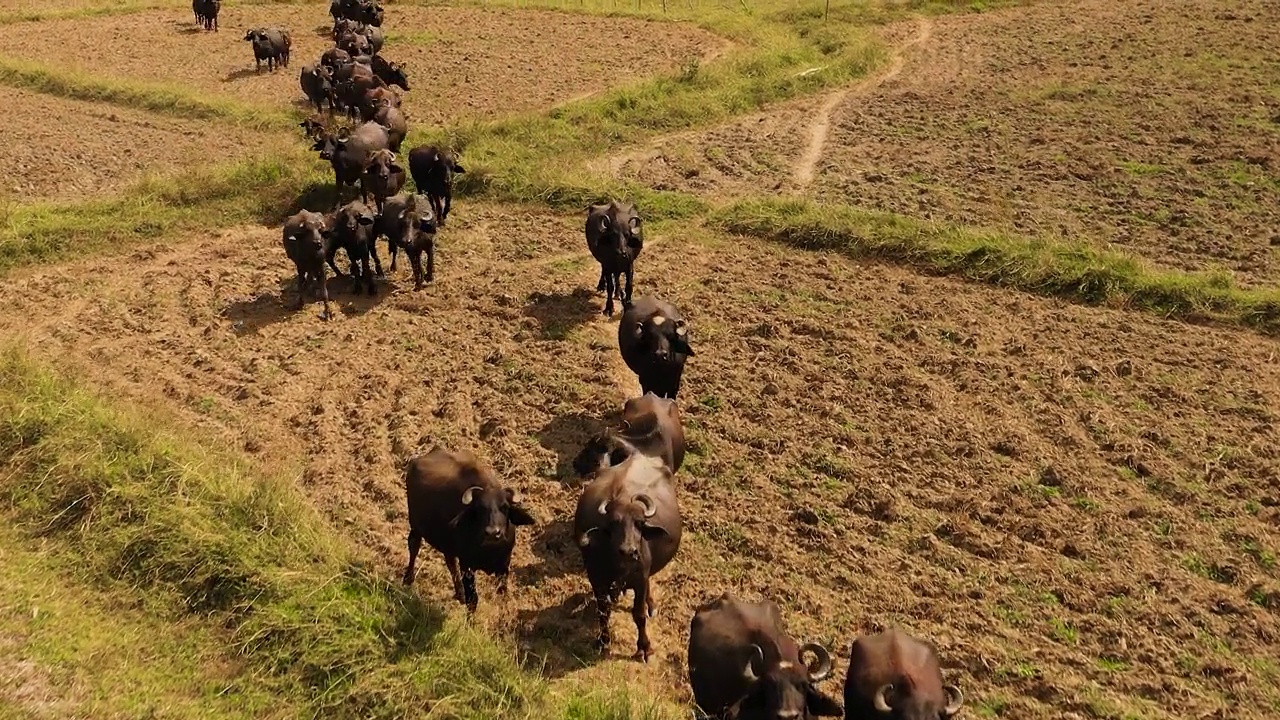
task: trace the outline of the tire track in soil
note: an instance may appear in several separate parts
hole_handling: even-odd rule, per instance
[[[808,147],[794,167],[792,178],[796,192],[807,188],[813,181],[817,166],[821,159],[829,133],[833,114],[847,99],[864,94],[896,78],[904,68],[908,50],[916,46],[925,44],[931,39],[933,31],[933,21],[926,17],[917,17],[917,33],[915,37],[897,46],[892,55],[889,67],[884,71],[863,80],[855,85],[839,89],[829,94],[819,110],[808,130]]]

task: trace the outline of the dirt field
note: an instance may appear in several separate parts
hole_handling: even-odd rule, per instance
[[[674,69],[690,59],[716,51],[723,41],[698,28],[619,18],[577,16],[566,13],[392,6],[383,25],[388,37],[382,55],[406,66],[412,90],[403,96],[410,122],[440,123],[468,118],[486,118],[542,107]],[[188,9],[155,11],[111,17],[45,22],[37,34],[24,24],[0,27],[0,43],[14,56],[91,71],[98,74],[180,84],[254,104],[272,106],[304,101],[298,78],[302,65],[315,62],[331,44],[331,20],[324,5],[227,6],[220,16],[220,33],[198,32]],[[242,38],[254,26],[278,26],[292,30],[293,48],[288,69],[256,73],[251,45]],[[125,50],[145,36],[146,52]]]
[[[1280,5],[1262,0],[1119,3],[1081,0],[936,19],[928,40],[906,50],[904,70],[888,83],[848,95],[835,112],[812,190],[822,198],[954,222],[1001,227],[1021,233],[1114,243],[1164,265],[1188,269],[1228,267],[1246,284],[1270,284],[1280,279],[1280,234],[1280,64],[1280,49],[1267,39],[1280,19]],[[620,162],[622,173],[654,184],[735,195],[761,188],[794,189],[793,174],[819,103],[811,101],[778,114],[759,116],[682,140],[656,162]],[[1194,50],[1185,45],[1188,32],[1197,38]]]
[[[699,240],[662,235],[640,260],[637,293],[659,292],[689,312],[696,350],[682,404],[692,447],[679,483],[688,532],[677,563],[656,582],[662,610],[651,631],[659,653],[652,667],[634,670],[665,691],[682,694],[684,635],[693,606],[724,589],[777,598],[797,632],[846,650],[853,633],[894,622],[936,639],[973,705],[1011,717],[1265,718],[1280,709],[1280,578],[1274,565],[1280,515],[1280,448],[1275,431],[1280,382],[1274,342],[1243,332],[1188,327],[1115,311],[1090,309],[742,240]],[[16,277],[0,288],[1,330],[27,337],[37,352],[113,391],[179,410],[198,426],[277,469],[303,465],[301,481],[340,528],[376,552],[393,575],[404,563],[401,463],[436,442],[476,448],[528,494],[543,525],[518,543],[515,595],[499,602],[484,580],[482,618],[549,658],[552,673],[582,672],[570,655],[588,656],[595,618],[567,524],[576,494],[558,471],[591,429],[636,388],[616,355],[613,324],[600,318],[594,270],[580,250],[579,220],[465,203],[441,238],[437,282],[416,294],[402,265],[390,294],[355,299],[335,280],[345,312],[325,325],[314,302],[299,313],[282,308],[280,293],[291,277],[282,254],[257,251],[279,241],[275,229],[237,229],[178,248],[143,251],[88,272],[74,266]],[[447,600],[445,568],[427,555],[420,592]],[[630,654],[635,640],[629,617],[618,613],[618,651]]]
[[[5,90],[9,111],[6,129],[25,141],[10,144],[10,150],[0,160],[0,198],[28,201],[38,199],[72,200],[112,194],[133,182],[146,172],[175,172],[207,164],[215,148],[220,160],[228,162],[280,148],[296,138],[212,125],[205,121],[190,121],[100,104],[63,99],[16,89]]]

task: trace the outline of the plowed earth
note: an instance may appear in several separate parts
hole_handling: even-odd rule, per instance
[[[232,162],[283,148],[296,141],[293,137],[254,132],[236,127],[175,118],[108,105],[58,98],[13,88],[5,90],[8,113],[5,130],[23,141],[10,143],[0,160],[0,196],[15,200],[52,199],[65,200],[82,199],[109,194],[123,188],[148,172],[169,173],[208,164],[211,154],[216,154],[221,161]]]
[[[694,26],[553,12],[390,6],[382,29],[388,34],[382,55],[405,66],[412,91],[402,94],[409,122],[441,123],[466,118],[487,118],[547,106],[675,69],[692,59],[716,52],[724,41]],[[257,105],[273,106],[291,101],[306,104],[298,81],[302,65],[318,62],[323,51],[332,46],[330,17],[322,4],[224,6],[217,34],[198,29],[189,8],[43,22],[37,34],[26,23],[0,27],[0,42],[11,56],[117,77],[180,84]],[[257,26],[288,28],[293,41],[289,67],[268,72],[265,62],[258,73],[246,31]]]
[[[1026,234],[1114,244],[1162,265],[1186,269],[1227,268],[1244,284],[1275,284],[1280,275],[1280,93],[1280,47],[1270,39],[1280,19],[1280,4],[1263,0],[1193,0],[1186,2],[1079,0],[937,18],[929,40],[905,49],[906,65],[891,81],[848,96],[837,106],[812,189],[821,198],[963,224],[991,226]],[[768,189],[796,189],[792,178],[822,100],[813,100],[681,139],[662,152],[618,164],[623,175],[654,185],[733,195]],[[905,42],[911,35],[895,29],[893,37]]]
[[[657,690],[685,696],[682,656],[692,607],[726,589],[781,602],[796,636],[820,639],[844,658],[854,633],[898,623],[939,643],[946,668],[976,708],[1011,717],[1270,718],[1280,709],[1280,576],[1275,565],[1280,525],[1279,369],[1275,343],[1246,332],[1188,326],[1112,310],[1087,308],[741,239],[656,230],[639,263],[637,292],[668,296],[689,314],[696,349],[681,402],[691,445],[677,479],[688,531],[676,563],[654,581],[661,612],[650,629],[658,653],[649,667],[593,659],[594,614],[568,525],[576,494],[564,464],[581,442],[637,388],[616,354],[615,321],[600,318],[595,268],[584,252],[579,218],[463,203],[440,236],[437,281],[416,293],[402,265],[375,299],[351,296],[344,279],[330,283],[343,311],[326,324],[315,301],[293,312],[292,274],[275,229],[243,228],[110,260],[21,274],[0,285],[1,330],[105,389],[171,409],[216,439],[244,449],[271,469],[301,469],[299,482],[341,529],[376,553],[390,577],[404,568],[403,463],[436,443],[476,449],[526,493],[541,525],[518,539],[514,593],[503,600],[483,578],[481,620],[547,660],[548,671],[592,677],[624,668]],[[451,603],[444,563],[425,553],[418,592]],[[613,619],[618,653],[630,655],[635,640],[630,617],[621,611]]]

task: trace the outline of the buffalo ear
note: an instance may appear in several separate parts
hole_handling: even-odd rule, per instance
[[[693,349],[685,338],[676,335],[670,342],[672,349],[679,353],[692,357],[696,355]]]
[[[455,163],[453,166],[453,172],[457,174],[465,174],[466,172],[462,166]]]
[[[394,174],[400,174],[404,172],[404,169],[399,165],[394,163],[389,166],[389,171]]]
[[[511,524],[518,526],[531,526],[537,524],[532,515],[523,506],[515,504],[508,504],[508,519]]]
[[[646,540],[655,540],[663,536],[668,534],[667,530],[660,526],[647,523],[644,523],[641,529],[642,535]]]
[[[806,693],[806,705],[810,713],[817,716],[838,717],[844,717],[844,710],[841,703],[817,689],[810,687]]]
[[[371,215],[361,215],[358,219],[358,223],[362,225],[373,225],[376,219]]]

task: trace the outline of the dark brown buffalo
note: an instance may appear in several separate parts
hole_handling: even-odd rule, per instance
[[[643,234],[641,219],[633,204],[614,201],[606,204],[593,204],[588,207],[585,228],[586,241],[589,250],[602,268],[597,288],[606,292],[606,300],[603,310],[603,315],[612,316],[614,309],[614,296],[618,297],[624,309],[631,306],[632,297],[634,262],[643,248]],[[620,284],[624,274],[626,279],[625,294]]]
[[[262,62],[267,61],[269,71],[274,71],[277,65],[284,67],[288,67],[292,41],[289,31],[276,28],[259,28],[250,29],[243,40],[252,42],[256,69],[260,72]]]
[[[334,111],[334,90],[332,80],[332,71],[325,65],[305,65],[302,69],[300,76],[300,85],[307,98],[315,107],[317,112],[323,112],[323,105],[327,102],[330,112]]]
[[[474,613],[478,603],[474,574],[478,570],[498,577],[498,594],[505,594],[512,550],[516,539],[516,525],[534,525],[534,519],[522,505],[519,494],[502,485],[491,468],[472,453],[435,447],[428,453],[410,461],[406,470],[405,483],[409,525],[407,540],[409,559],[402,581],[407,585],[413,583],[417,556],[423,539],[443,555],[454,586],[454,597]]]
[[[696,355],[689,343],[688,328],[683,316],[675,306],[663,300],[651,297],[638,298],[623,314],[618,327],[618,340],[620,352],[625,363],[637,376],[644,393],[652,392],[661,397],[676,398],[680,389],[686,358]]]
[[[844,700],[847,720],[946,720],[958,713],[963,703],[963,695],[957,686],[944,683],[936,651],[932,644],[920,641],[896,629],[891,629],[883,633],[857,638],[852,645],[844,689]]]
[[[366,287],[368,296],[376,295],[375,281],[369,262],[371,256],[378,276],[383,274],[377,254],[373,227],[376,221],[376,212],[357,199],[345,205],[335,213],[332,225],[332,242],[328,251],[327,258],[331,265],[334,254],[338,248],[344,249],[350,261],[353,292],[359,294],[362,285]]]
[[[672,471],[660,460],[635,453],[626,460],[601,472],[581,493],[575,514],[574,531],[596,602],[600,631],[597,643],[602,652],[607,652],[610,643],[609,618],[620,595],[628,589],[635,591],[632,614],[638,633],[636,657],[647,662],[652,649],[646,628],[646,618],[656,615],[656,605],[650,586],[650,579],[668,565],[678,551],[682,530],[682,521],[672,481]]]
[[[376,228],[378,234],[387,237],[391,261],[390,270],[395,273],[397,249],[404,249],[409,257],[413,271],[415,290],[420,290],[424,282],[431,282],[434,278],[434,242],[437,231],[434,214],[428,199],[422,195],[405,192],[389,198],[383,206]],[[425,251],[427,258],[427,266],[424,274],[420,258]]]
[[[361,180],[361,189],[363,202],[368,203],[370,194],[374,196],[376,210],[380,213],[387,198],[399,192],[408,177],[405,170],[397,161],[394,151],[387,149],[382,149],[371,154],[366,164]]]
[[[678,409],[675,400],[659,397],[651,392],[638,397],[629,399],[625,402],[619,427],[609,429],[591,438],[574,459],[572,465],[579,476],[585,477],[621,462],[637,452],[652,457],[660,458],[673,473],[679,470],[684,458],[684,435]]]
[[[410,172],[418,192],[425,194],[431,203],[439,226],[443,227],[451,208],[451,201],[455,175],[464,174],[465,170],[450,153],[435,146],[417,146],[408,152],[408,161]]]
[[[302,210],[286,220],[282,232],[283,245],[287,256],[294,264],[297,272],[298,308],[302,307],[308,287],[314,285],[324,304],[323,320],[331,317],[324,264],[329,256],[330,241],[326,218],[318,213]]]
[[[748,602],[727,593],[697,608],[691,621],[688,648],[688,671],[696,705],[715,720],[774,720],[788,718],[808,720],[819,716],[840,717],[844,712],[838,701],[817,689],[815,685],[832,674],[832,660],[829,652],[817,642],[798,645],[787,632],[778,607],[773,601]],[[812,655],[814,661],[806,666],[801,660],[806,653]]]

